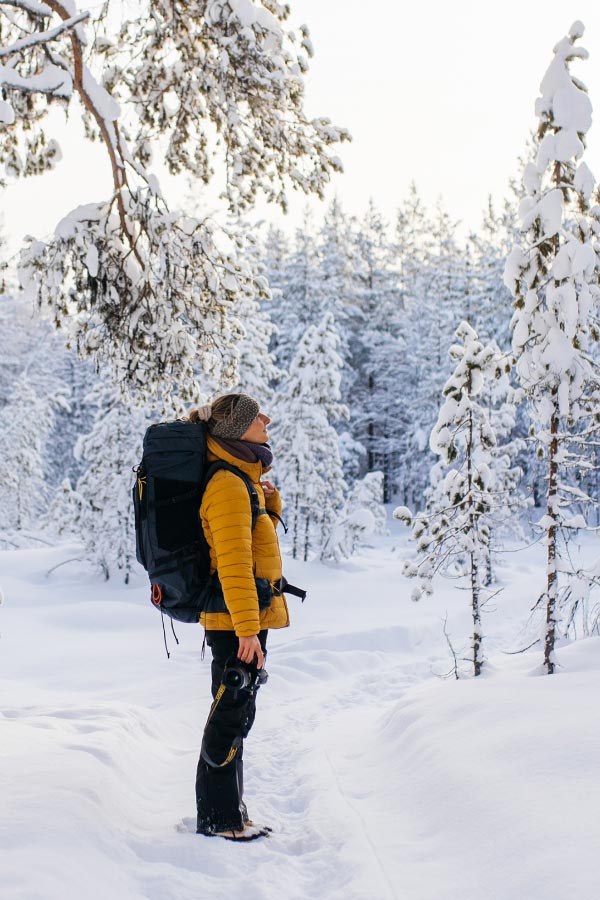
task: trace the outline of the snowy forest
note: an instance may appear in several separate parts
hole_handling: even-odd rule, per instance
[[[441,200],[434,210],[425,207],[416,185],[399,201],[395,221],[387,223],[372,202],[361,218],[349,217],[337,197],[317,223],[308,216],[294,235],[232,215],[225,234],[242,263],[224,253],[225,276],[206,283],[218,305],[221,290],[238,297],[211,336],[210,309],[189,334],[173,312],[194,301],[183,281],[181,298],[156,287],[152,322],[140,297],[138,307],[127,287],[128,310],[113,322],[111,268],[122,249],[98,238],[96,213],[79,209],[58,226],[51,271],[70,265],[73,284],[49,275],[51,246],[33,242],[20,254],[19,271],[25,297],[6,268],[2,304],[2,467],[0,517],[3,547],[15,546],[41,525],[59,537],[76,535],[85,539],[87,552],[106,577],[128,580],[136,560],[129,489],[146,425],[185,412],[188,405],[236,388],[259,398],[274,421],[275,469],[289,512],[292,557],[339,562],[386,529],[384,504],[395,504],[407,523],[415,513],[416,561],[405,572],[421,575],[416,600],[436,570],[469,571],[477,593],[493,582],[492,556],[516,518],[524,523],[523,542],[544,531],[553,560],[564,558],[570,533],[598,526],[598,291],[600,215],[593,177],[582,156],[592,106],[581,84],[569,74],[569,61],[586,53],[576,45],[582,30],[577,23],[556,50],[538,101],[539,126],[500,211],[489,201],[478,232],[463,240]],[[571,577],[595,587],[595,572],[566,572],[539,589],[553,627],[572,628],[578,610],[584,634],[598,630],[598,607],[572,591]],[[165,233],[157,249],[163,268],[184,249],[171,247]],[[65,330],[62,326],[74,301],[82,308]],[[36,302],[53,313],[38,316]],[[545,662],[551,668],[551,636]]]
[[[600,520],[600,190],[584,157],[593,104],[579,75],[585,69],[584,27],[577,21],[549,54],[527,141],[514,148],[515,168],[503,204],[481,197],[481,226],[467,235],[441,201],[430,207],[414,181],[388,219],[372,201],[360,216],[348,214],[344,201],[343,146],[352,136],[326,118],[308,119],[303,108],[303,79],[313,52],[308,29],[291,30],[288,6],[273,0],[213,0],[130,4],[121,16],[108,1],[91,10],[67,0],[0,2],[0,190],[11,180],[39,178],[60,165],[61,152],[47,125],[48,109],[82,114],[87,138],[102,147],[114,180],[112,197],[80,206],[62,218],[51,237],[28,237],[16,255],[8,252],[6,215],[0,233],[0,588],[9,611],[14,554],[49,553],[46,569],[94,590],[135,591],[149,607],[143,573],[136,561],[131,488],[147,425],[175,417],[232,389],[251,394],[272,419],[273,477],[281,491],[288,532],[280,541],[297,580],[314,571],[332,586],[377,554],[394,584],[393,608],[422,609],[440,593],[466,617],[451,637],[441,621],[443,673],[469,680],[489,667],[485,613],[494,608],[521,551],[539,554],[528,572],[524,605],[502,636],[543,673],[557,673],[557,648],[600,633],[600,551],[592,550]],[[330,181],[336,192],[317,215],[307,209],[301,227],[287,230],[252,215],[258,195],[285,210],[291,190],[321,197]],[[205,218],[191,199],[195,187],[219,179],[223,168],[223,219]],[[159,166],[186,183],[188,201],[172,206],[153,172]],[[388,886],[374,892],[364,886],[347,897],[397,896]],[[151,890],[134,896],[171,897]]]

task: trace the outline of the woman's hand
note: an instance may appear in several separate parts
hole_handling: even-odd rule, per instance
[[[264,664],[264,654],[259,640],[257,635],[251,635],[253,636],[238,637],[239,645],[237,656],[240,660],[248,664],[253,664],[255,655],[257,659],[257,668],[262,668]]]
[[[275,493],[276,489],[272,483],[268,481],[262,481],[260,483],[264,493],[266,499]]]

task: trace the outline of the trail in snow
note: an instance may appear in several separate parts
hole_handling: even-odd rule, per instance
[[[306,605],[292,605],[292,628],[269,635],[269,683],[259,692],[257,721],[246,747],[246,797],[252,818],[275,828],[269,839],[241,846],[195,835],[194,778],[201,733],[209,704],[209,661],[200,661],[201,629],[182,626],[170,662],[164,656],[159,618],[148,605],[144,580],[129,588],[101,583],[86,569],[65,565],[46,577],[47,570],[75,554],[70,547],[0,553],[0,583],[7,600],[0,613],[0,793],[0,882],[7,897],[22,900],[193,900],[242,894],[249,900],[396,900],[478,900],[483,890],[490,899],[593,897],[600,797],[594,763],[600,734],[592,711],[600,684],[598,638],[560,650],[564,673],[552,679],[526,677],[537,666],[536,652],[513,658],[496,655],[486,677],[457,683],[432,677],[450,667],[441,624],[446,615],[454,641],[468,643],[470,621],[465,595],[444,584],[429,602],[410,603],[409,585],[398,576],[399,563],[387,542],[338,569],[287,564],[289,579],[310,588]],[[510,648],[527,616],[539,566],[536,549],[499,575],[507,587],[486,622],[489,648]],[[552,834],[560,831],[563,856],[554,854]]]

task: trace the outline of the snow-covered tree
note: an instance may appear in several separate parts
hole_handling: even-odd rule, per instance
[[[535,159],[524,168],[525,197],[520,206],[520,237],[508,256],[504,281],[514,295],[513,344],[518,378],[529,400],[533,432],[546,465],[546,511],[539,524],[547,547],[546,585],[537,606],[545,611],[544,642],[544,666],[549,674],[555,671],[554,647],[558,629],[566,630],[578,606],[585,607],[581,584],[591,587],[596,575],[574,570],[564,546],[573,530],[587,527],[581,508],[593,501],[576,483],[580,472],[590,468],[591,444],[597,440],[600,396],[598,365],[594,345],[599,336],[597,321],[600,300],[598,242],[600,231],[600,208],[593,204],[594,179],[586,163],[581,160],[591,122],[592,106],[583,83],[569,71],[573,60],[587,58],[587,51],[575,45],[584,30],[578,21],[554,49],[554,57],[542,81],[536,108],[539,123]]]
[[[473,622],[472,659],[475,675],[480,675],[484,661],[481,605],[489,566],[490,546],[490,526],[495,510],[503,507],[505,496],[495,492],[492,451],[496,446],[496,439],[485,408],[478,401],[486,379],[496,375],[497,361],[495,348],[480,344],[475,331],[463,321],[455,333],[460,343],[452,345],[449,352],[457,367],[443,388],[444,400],[430,438],[431,451],[440,457],[440,461],[432,470],[425,511],[417,513],[413,527],[413,536],[417,543],[417,560],[405,563],[405,574],[420,579],[413,593],[413,599],[432,592],[432,577],[439,571],[468,577]],[[411,515],[405,506],[394,510],[394,517],[410,523]]]
[[[356,270],[358,265],[354,242],[354,221],[346,214],[337,196],[328,208],[317,237],[318,268],[316,284],[312,294],[316,307],[316,315],[306,320],[310,323],[317,321],[317,317],[329,312],[333,315],[340,340],[339,352],[343,362],[341,392],[345,403],[354,389],[356,379],[355,360],[350,338],[358,334],[364,323],[364,319],[358,303]]]
[[[502,553],[504,539],[509,537],[512,541],[526,539],[522,524],[522,513],[534,504],[532,488],[524,477],[520,461],[525,455],[526,443],[517,433],[517,420],[524,398],[522,389],[513,387],[511,383],[512,370],[508,359],[499,349],[493,341],[491,345],[497,355],[494,376],[483,385],[480,402],[486,410],[497,444],[490,449],[491,462],[490,473],[490,490],[496,499],[493,516],[489,520],[490,536],[490,548],[485,585],[490,585],[494,580],[493,556]]]
[[[62,508],[74,516],[65,529],[80,535],[84,541],[88,558],[98,565],[106,578],[119,577],[128,582],[135,560],[135,540],[134,519],[131,499],[132,469],[141,459],[143,437],[149,421],[145,411],[128,403],[117,388],[107,381],[99,385],[88,399],[90,404],[96,407],[97,413],[91,432],[81,437],[76,447],[76,453],[86,467],[71,496],[65,484],[60,487]]]
[[[386,513],[383,503],[383,472],[369,472],[362,479],[357,480],[348,494],[337,520],[327,540],[322,557],[338,562],[353,555],[361,544],[365,544],[375,535],[385,533]]]
[[[355,285],[356,303],[362,317],[357,328],[350,333],[349,344],[352,364],[356,374],[349,400],[352,434],[364,447],[367,472],[381,471],[384,477],[383,490],[384,503],[389,501],[395,487],[394,478],[397,469],[398,441],[400,426],[397,360],[404,348],[402,329],[405,310],[399,287],[398,276],[393,266],[393,248],[388,236],[388,226],[371,201],[365,216],[358,222],[354,242],[354,255],[356,259]]]
[[[25,370],[18,378],[8,401],[0,410],[0,529],[8,531],[33,527],[44,510],[44,502],[47,496],[47,485],[44,475],[43,453],[45,440],[52,427],[53,417],[52,405],[34,389]]]
[[[471,322],[481,340],[496,342],[503,352],[510,349],[510,317],[506,315],[507,305],[510,300],[510,293],[503,282],[503,275],[506,258],[514,240],[517,224],[517,211],[514,204],[506,199],[500,212],[496,211],[491,199],[489,198],[480,229],[470,235],[467,244],[469,255],[470,271],[468,279],[469,295],[464,310],[466,319]]]
[[[242,330],[242,337],[238,344],[239,357],[237,383],[232,387],[259,398],[263,406],[272,406],[274,400],[273,389],[281,377],[281,371],[275,363],[274,353],[270,350],[277,328],[273,323],[268,310],[262,308],[257,298],[245,297],[237,306],[236,314]],[[252,268],[263,287],[263,295],[268,294],[269,288],[264,264],[260,258],[261,248],[252,234],[249,246]]]
[[[323,312],[332,312],[341,331],[345,330],[353,321],[356,315],[355,272],[357,261],[354,246],[352,223],[344,211],[340,200],[336,196],[327,210],[318,237],[319,271],[318,282],[319,309]]]
[[[281,397],[274,416],[273,441],[275,448],[276,470],[286,502],[285,514],[291,531],[293,557],[307,559],[314,553],[321,554],[334,525],[346,493],[337,434],[331,423],[348,417],[347,409],[341,402],[340,388],[342,361],[338,353],[339,339],[331,313],[327,313],[318,324],[309,326],[301,340],[291,365],[285,392]]]
[[[80,8],[71,0],[4,0],[0,6],[0,88],[0,160],[11,178],[41,173],[60,163],[60,148],[48,134],[50,106],[79,107],[87,136],[103,145],[113,181],[112,197],[80,206],[61,221],[49,241],[29,240],[21,256],[20,277],[28,294],[49,307],[56,322],[70,331],[79,351],[98,354],[115,365],[119,380],[126,379],[141,396],[176,387],[181,397],[193,397],[197,389],[193,367],[199,353],[208,356],[225,381],[235,380],[235,333],[229,326],[229,315],[240,294],[258,292],[253,275],[241,261],[239,244],[223,244],[221,231],[205,217],[192,218],[170,212],[155,175],[149,170],[154,158],[161,160],[172,174],[187,173],[206,185],[224,169],[224,191],[230,210],[243,213],[261,193],[285,209],[288,186],[321,196],[325,186],[342,165],[331,148],[349,135],[325,118],[308,118],[304,111],[304,77],[312,50],[307,28],[288,29],[289,6],[273,0],[138,0],[124,5],[108,0],[98,7]]]
[[[422,504],[429,470],[434,461],[428,450],[428,438],[437,416],[439,394],[450,371],[446,350],[462,317],[466,291],[463,253],[456,240],[456,226],[439,203],[432,217],[427,212],[412,184],[410,194],[398,212],[395,247],[401,301],[405,310],[401,323],[396,359],[392,365],[402,389],[394,416],[397,426],[397,471],[394,478],[405,504],[415,506]]]
[[[273,338],[272,348],[276,363],[281,368],[287,370],[307,327],[319,320],[323,313],[320,306],[318,254],[314,230],[309,212],[305,211],[302,226],[296,230],[292,246],[285,247],[282,238],[271,233],[268,240],[265,257],[266,273],[271,291],[271,298],[262,299],[261,306],[269,312],[273,323],[277,330]]]

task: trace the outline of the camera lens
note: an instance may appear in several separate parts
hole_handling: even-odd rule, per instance
[[[223,674],[223,683],[227,688],[235,690],[246,687],[249,682],[248,674],[242,669],[235,667],[226,668]]]

